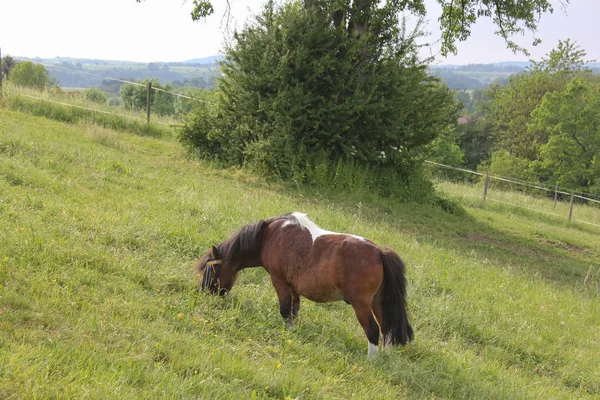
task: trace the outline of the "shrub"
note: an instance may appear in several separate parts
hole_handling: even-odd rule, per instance
[[[95,103],[102,104],[107,104],[108,100],[108,96],[102,91],[99,89],[92,87],[87,89],[83,92],[85,98],[90,101]]]
[[[364,171],[373,171],[369,180],[377,182],[376,189],[389,194],[396,191],[392,186],[397,185],[401,194],[416,179],[424,179],[419,169],[432,141],[456,121],[456,107],[451,93],[436,80],[427,75],[426,65],[417,58],[416,34],[409,35],[397,28],[398,20],[395,15],[377,15],[377,20],[371,22],[382,30],[361,36],[332,25],[328,6],[306,8],[299,1],[276,6],[270,1],[261,15],[235,35],[233,45],[227,48],[215,104],[196,109],[197,116],[189,118],[181,134],[183,140],[195,148],[199,154],[220,160],[227,165],[245,165],[264,174],[300,183],[317,184],[322,179],[329,180],[348,168],[349,179],[335,182],[345,187]]]

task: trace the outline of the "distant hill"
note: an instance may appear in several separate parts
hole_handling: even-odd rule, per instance
[[[216,55],[214,56],[207,57],[201,58],[197,58],[188,60],[181,62],[184,64],[215,64],[222,60],[225,57],[221,55]]]
[[[202,59],[196,59],[203,61],[198,63],[168,62],[156,62],[146,63],[126,61],[93,59],[65,57],[58,57],[46,59],[42,58],[16,58],[20,61],[29,60],[33,62],[41,63],[47,67],[51,77],[63,88],[111,87],[111,91],[118,92],[120,84],[116,86],[114,79],[130,80],[150,78],[156,78],[163,84],[170,84],[177,87],[190,86],[201,88],[210,88],[214,86],[214,82],[219,73],[219,67],[215,64],[215,60],[222,56],[213,56]]]

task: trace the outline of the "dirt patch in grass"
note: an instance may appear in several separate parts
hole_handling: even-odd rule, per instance
[[[541,243],[549,245],[556,248],[561,248],[568,251],[581,255],[590,255],[593,253],[588,250],[581,247],[570,244],[560,242],[546,239],[540,237],[536,237],[536,240]]]

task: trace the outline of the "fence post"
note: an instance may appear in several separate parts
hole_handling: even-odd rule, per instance
[[[487,193],[489,181],[489,171],[488,173],[487,171],[486,176],[484,183],[483,196],[483,200],[485,201],[487,197]]]
[[[569,210],[569,214],[568,218],[570,222],[572,218],[573,203],[574,199],[574,192],[571,192],[570,203]]]
[[[151,97],[152,85],[151,80],[148,84],[147,101],[147,105],[146,109],[147,115],[147,123],[150,123],[151,105]]]
[[[558,188],[558,183],[556,183],[555,187],[554,204],[554,210],[556,207],[557,200]]]

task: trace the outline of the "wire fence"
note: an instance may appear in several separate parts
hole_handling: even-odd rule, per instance
[[[550,215],[593,226],[600,227],[600,198],[592,194],[572,191],[558,186],[548,187],[538,183],[532,183],[513,178],[501,177],[470,170],[447,165],[431,161],[425,161],[429,164],[438,168],[456,171],[477,176],[483,181],[483,186],[479,195],[471,193],[463,193],[464,196],[481,198],[484,201],[490,201],[510,206]],[[513,195],[511,199],[503,199],[491,197],[489,192],[493,181],[496,181],[546,192],[546,196],[540,196],[546,203],[549,199],[548,196],[553,194],[553,209],[564,208],[564,214],[548,211],[540,208],[548,204],[536,203],[531,195],[529,201],[535,203],[540,207],[533,207],[529,205],[524,205],[522,198]],[[574,216],[575,205],[579,205],[579,213],[583,215],[586,219],[576,218]],[[498,191],[493,196],[501,196],[504,191]],[[562,198],[568,198],[568,203],[560,200]],[[576,203],[575,199],[579,199],[578,204]],[[472,185],[473,189],[477,186]]]
[[[138,117],[130,115],[120,114],[102,110],[95,109],[91,108],[58,101],[40,97],[33,96],[25,94],[20,94],[21,96],[36,100],[62,105],[94,112],[117,116],[127,118],[143,121],[147,120],[144,118]],[[170,124],[158,121],[153,121],[153,123],[166,126],[170,126]]]

